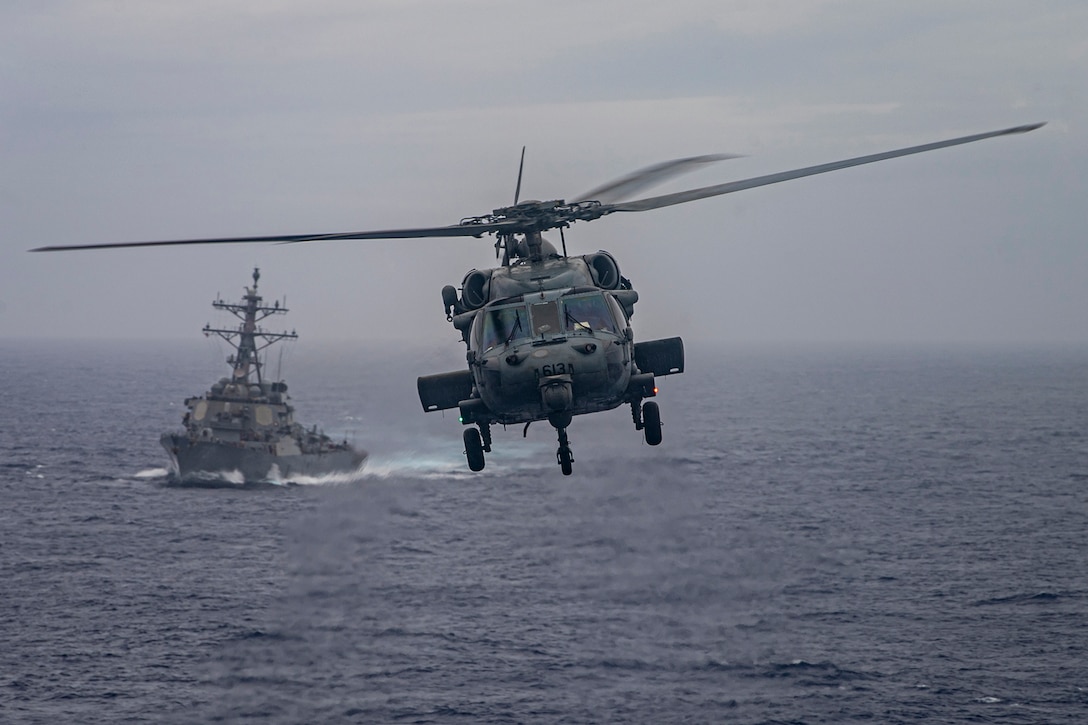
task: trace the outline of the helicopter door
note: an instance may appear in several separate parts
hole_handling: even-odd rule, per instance
[[[562,332],[557,302],[552,301],[530,305],[533,333],[534,338],[558,334]]]

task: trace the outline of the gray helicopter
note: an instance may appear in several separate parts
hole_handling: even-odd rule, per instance
[[[467,349],[467,369],[420,377],[416,383],[424,411],[458,409],[464,429],[465,452],[470,470],[481,471],[492,445],[491,426],[548,421],[558,432],[557,461],[565,475],[571,474],[574,459],[566,431],[575,416],[630,406],[634,425],[650,446],[662,443],[660,407],[650,399],[657,394],[655,378],[684,372],[684,347],[680,337],[636,342],[630,324],[638,294],[608,251],[569,257],[563,230],[578,221],[592,221],[613,213],[646,211],[865,164],[1001,136],[1030,132],[1045,124],[1038,123],[967,136],[674,193],[626,201],[622,200],[673,176],[729,156],[715,155],[678,159],[642,169],[579,196],[576,200],[520,201],[521,167],[512,205],[447,226],[339,233],[238,237],[38,247],[39,251],[254,242],[287,243],[314,241],[496,236],[495,249],[502,262],[498,268],[468,271],[459,291],[449,284],[441,292],[447,318],[460,333]],[[542,236],[544,231],[559,230],[562,252]]]

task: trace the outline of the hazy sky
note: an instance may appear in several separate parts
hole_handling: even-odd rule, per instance
[[[652,191],[662,193],[1036,121],[1049,121],[1044,129],[644,213],[616,215],[566,231],[571,253],[610,249],[642,295],[633,321],[639,339],[681,334],[688,341],[1088,341],[1088,3],[990,0],[691,0],[539,2],[424,0],[190,0],[186,2],[9,0],[0,5],[0,219],[0,338],[197,338],[217,293],[234,299],[259,265],[267,299],[285,296],[302,339],[444,339],[457,355],[459,336],[444,319],[439,288],[495,261],[490,240],[452,239],[201,247],[28,254],[39,245],[217,236],[332,232],[450,224],[512,202],[520,148],[528,146],[522,198],[568,198],[634,169],[670,158],[716,152],[744,154]]]

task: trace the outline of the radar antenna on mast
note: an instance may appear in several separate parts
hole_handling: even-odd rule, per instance
[[[273,344],[286,339],[297,339],[297,332],[271,332],[258,328],[257,323],[272,315],[288,313],[287,305],[280,305],[278,300],[274,306],[261,305],[262,297],[258,294],[259,268],[255,267],[253,273],[253,286],[246,290],[242,303],[231,303],[217,299],[212,303],[214,308],[233,313],[242,323],[237,329],[214,328],[209,324],[202,329],[205,335],[215,334],[225,340],[235,351],[226,359],[233,367],[234,382],[249,384],[251,374],[256,376],[256,382],[259,386],[263,381],[263,363],[259,353]]]

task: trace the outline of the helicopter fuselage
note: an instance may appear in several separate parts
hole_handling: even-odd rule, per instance
[[[632,372],[633,346],[622,310],[610,293],[594,288],[575,287],[520,295],[491,303],[477,313],[470,334],[468,359],[480,404],[474,420],[488,419],[503,424],[548,420],[569,420],[570,416],[612,409],[627,401]]]

